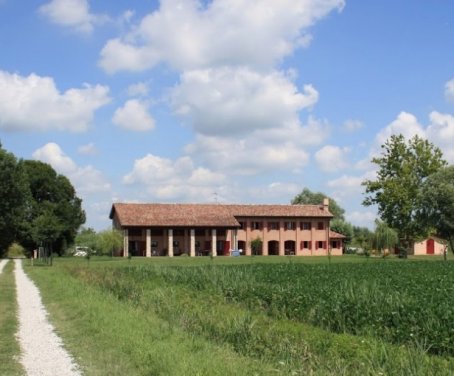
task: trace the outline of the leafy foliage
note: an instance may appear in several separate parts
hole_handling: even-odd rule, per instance
[[[325,198],[329,198],[329,210],[334,215],[333,219],[345,220],[344,216],[345,210],[339,206],[335,200],[326,196],[323,192],[311,192],[308,188],[304,188],[303,191],[296,196],[294,198],[291,202],[291,204],[307,204],[318,205],[322,204],[322,203]]]
[[[398,235],[396,231],[388,226],[386,223],[378,220],[375,221],[376,225],[374,237],[373,242],[373,246],[376,250],[381,251],[386,251],[390,252],[390,250],[398,244]]]
[[[85,221],[85,214],[81,206],[82,200],[76,196],[75,190],[68,179],[65,176],[57,174],[55,170],[48,164],[38,161],[25,160],[21,162],[30,188],[31,195],[30,206],[31,210],[28,221],[24,225],[24,239],[23,243],[30,248],[40,244],[48,247],[55,252],[62,254],[67,245],[73,242],[78,229]]]
[[[8,251],[7,253],[10,258],[24,257],[25,255],[25,250],[19,243],[15,242],[14,242],[8,247]]]
[[[365,187],[366,197],[363,202],[364,206],[377,205],[380,218],[390,226],[398,231],[400,238],[406,248],[410,247],[416,238],[426,236],[427,229],[424,223],[417,221],[416,214],[421,205],[419,192],[419,188],[426,178],[447,164],[442,158],[442,152],[431,143],[416,136],[407,142],[403,135],[393,135],[382,146],[382,153],[380,157],[373,158],[372,162],[377,165],[378,169],[376,180],[367,180],[362,183]]]
[[[19,230],[21,226],[27,218],[29,208],[28,203],[29,191],[27,183],[22,167],[18,162],[14,155],[4,150],[0,145],[0,229],[0,257],[3,255],[9,245],[15,240],[19,239]]]
[[[96,241],[96,249],[100,254],[105,255],[112,255],[123,247],[123,237],[120,231],[114,229],[112,230],[104,230],[97,234]]]
[[[419,221],[423,222],[434,230],[437,235],[449,242],[451,250],[454,252],[454,166],[450,166],[440,170],[428,177],[426,181],[422,184],[421,191],[421,207],[418,216]]]
[[[123,279],[122,275],[145,280],[163,278],[165,284],[180,284],[199,291],[209,291],[214,294],[222,294],[227,300],[244,304],[250,309],[259,309],[274,317],[285,318],[308,323],[336,332],[347,332],[360,335],[371,335],[393,343],[412,345],[433,354],[454,356],[454,331],[450,330],[450,323],[454,322],[454,262],[422,262],[404,263],[383,261],[379,263],[315,265],[293,264],[263,264],[205,267],[142,267],[138,269],[117,269],[116,281]],[[129,295],[133,296],[135,291],[128,291]]]

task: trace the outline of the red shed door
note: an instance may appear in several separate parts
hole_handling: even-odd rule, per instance
[[[434,244],[434,239],[429,239],[427,240],[426,249],[426,253],[429,254],[434,254],[435,245]]]

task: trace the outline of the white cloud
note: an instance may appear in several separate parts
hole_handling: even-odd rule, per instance
[[[454,79],[449,80],[451,81],[446,82],[445,87],[445,97],[447,101],[454,102]]]
[[[276,172],[277,170],[294,171],[299,171],[308,163],[309,157],[306,151],[297,144],[290,142],[270,143],[261,141],[258,137],[253,136],[246,138],[228,138],[205,136],[197,136],[196,142],[186,147],[185,151],[199,160],[214,170],[227,171],[233,175],[252,175],[267,172]]]
[[[441,149],[445,158],[451,163],[454,163],[454,116],[433,111],[429,115],[431,123],[427,128],[427,135],[428,139]]]
[[[347,132],[355,132],[363,128],[364,126],[364,125],[361,121],[352,119],[349,119],[344,122],[343,127]]]
[[[90,13],[89,4],[87,0],[53,0],[39,7],[40,13],[47,17],[52,22],[59,25],[72,28],[79,32],[86,33],[92,33],[95,24],[106,21],[106,16],[97,15]]]
[[[347,148],[343,148],[336,146],[331,145],[327,145],[318,150],[315,154],[315,159],[319,168],[325,172],[334,172],[347,168],[348,164],[346,160],[346,155],[351,151]]]
[[[144,157],[135,161],[133,169],[131,172],[123,177],[123,182],[128,185],[135,184],[140,184],[145,186],[148,192],[154,199],[160,200],[188,201],[193,200],[198,202],[203,201],[211,201],[214,193],[218,187],[225,183],[225,176],[202,167],[194,167],[192,160],[188,157],[182,157],[174,161],[150,154]]]
[[[129,86],[127,91],[129,96],[144,96],[148,95],[149,91],[149,88],[147,83],[143,82],[139,82]]]
[[[123,107],[118,108],[115,112],[112,119],[113,123],[125,129],[136,131],[148,131],[154,129],[155,125],[154,119],[150,115],[148,112],[147,105],[142,101],[135,99],[131,99],[126,102]]]
[[[197,0],[183,2],[178,0],[162,0],[159,9],[144,17],[137,27],[133,27],[131,32],[123,37],[109,40],[101,52],[100,67],[111,73],[121,70],[142,70],[150,68],[161,62],[167,62],[175,68],[182,70],[229,65],[263,67],[271,67],[301,46],[307,46],[311,38],[306,30],[333,10],[342,10],[345,0],[282,0],[278,1],[270,0],[251,1],[247,0],[214,0],[206,5]]]
[[[109,191],[111,187],[100,171],[89,165],[84,167],[80,167],[69,157],[65,154],[58,144],[54,143],[49,143],[38,149],[32,154],[34,159],[50,164],[57,172],[68,177],[78,193],[85,194],[96,192],[102,192]]]
[[[422,125],[418,121],[416,117],[412,114],[404,111],[398,115],[398,117],[379,133],[376,137],[376,144],[381,145],[385,143],[385,141],[391,137],[391,135],[395,135],[402,134],[406,139],[410,139],[416,135],[425,138],[425,131]]]
[[[247,68],[225,68],[210,69],[185,72],[181,77],[181,82],[172,92],[171,101],[176,113],[185,118],[192,124],[196,132],[210,135],[221,134],[246,133],[256,129],[267,129],[280,127],[291,122],[298,121],[298,112],[305,108],[313,106],[318,100],[318,92],[310,85],[305,85],[302,93],[282,72],[274,72],[267,74],[260,74]]]
[[[345,216],[346,216],[346,220],[352,224],[352,225],[362,227],[368,227],[369,229],[373,229],[374,227],[374,222],[377,217],[377,213],[369,210],[367,211],[357,211],[347,212]]]
[[[78,153],[84,155],[96,155],[98,151],[97,150],[96,145],[95,147],[94,143],[90,143],[88,144],[82,145],[78,147]]]
[[[17,74],[12,74],[0,70],[0,129],[11,131],[26,131],[67,130],[77,132],[86,130],[92,120],[95,111],[110,101],[108,96],[109,88],[101,85],[92,86],[85,84],[83,89],[70,89],[63,93],[59,92],[52,78],[48,77],[41,77],[35,74],[24,77]]]

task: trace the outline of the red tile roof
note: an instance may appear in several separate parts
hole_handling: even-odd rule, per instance
[[[318,217],[331,218],[332,214],[328,211],[324,209],[322,205],[244,205],[222,204],[149,204],[127,203],[114,203],[110,213],[111,220],[116,213],[120,226],[173,226],[216,227],[239,227],[238,217]]]
[[[330,239],[341,239],[346,238],[346,236],[342,234],[335,232],[331,230],[330,229],[329,235]]]

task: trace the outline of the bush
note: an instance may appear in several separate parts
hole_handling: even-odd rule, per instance
[[[25,257],[25,250],[23,246],[16,242],[13,242],[9,247],[7,253],[8,257],[11,258],[21,258]]]

